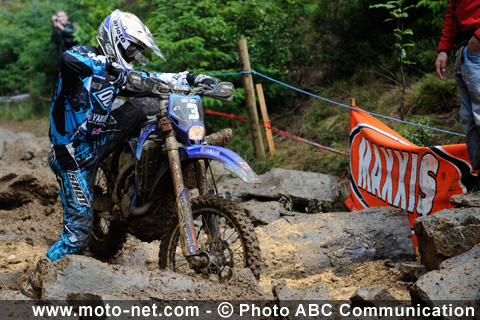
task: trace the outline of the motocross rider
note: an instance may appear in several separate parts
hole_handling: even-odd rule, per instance
[[[22,288],[22,292],[31,297],[38,297],[42,287],[42,275],[47,264],[69,254],[80,254],[88,245],[93,224],[93,214],[92,205],[94,179],[98,163],[107,156],[115,147],[121,141],[144,120],[146,115],[155,115],[159,110],[155,99],[129,92],[122,88],[126,83],[128,71],[133,70],[132,61],[136,60],[143,65],[149,61],[143,55],[144,50],[151,49],[157,55],[165,59],[157,46],[149,29],[133,14],[121,11],[117,9],[100,24],[96,38],[99,43],[99,47],[75,46],[65,52],[60,59],[60,71],[51,105],[51,115],[49,135],[52,146],[48,159],[52,170],[56,175],[60,188],[59,192],[63,207],[63,231],[60,238],[38,261],[34,270]],[[216,80],[208,76],[186,72],[176,73],[160,73],[141,71],[145,77],[155,77],[175,85],[207,85],[213,88],[219,84]],[[117,95],[124,96],[137,96],[133,100],[125,102],[116,99]]]

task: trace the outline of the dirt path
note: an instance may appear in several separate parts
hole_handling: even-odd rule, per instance
[[[58,186],[54,176],[44,161],[39,158],[46,158],[46,153],[42,155],[45,147],[35,151],[36,163],[18,158],[24,153],[29,151],[32,146],[26,143],[27,139],[18,139],[16,146],[16,156],[10,157],[5,155],[0,161],[0,232],[0,288],[5,289],[16,290],[29,271],[33,268],[38,256],[43,253],[57,240],[62,229],[62,209],[58,195]],[[391,295],[398,299],[405,300],[409,299],[407,288],[408,283],[400,281],[398,271],[387,261],[380,260],[357,265],[347,274],[337,275],[330,271],[306,277],[292,279],[274,279],[265,269],[259,284],[266,295],[272,296],[272,286],[279,284],[285,284],[294,289],[304,290],[318,284],[325,286],[330,293],[330,299],[348,299],[357,288],[387,287]],[[155,269],[158,252],[158,242],[153,244],[143,243],[130,236],[124,249],[116,259],[112,259],[110,263],[129,265],[136,264],[148,269]],[[48,121],[44,120],[16,123],[0,120],[0,132],[8,130],[16,134],[30,132],[35,138],[44,140],[47,146]],[[282,264],[282,261],[275,261],[274,264]],[[292,267],[284,264],[285,268]]]

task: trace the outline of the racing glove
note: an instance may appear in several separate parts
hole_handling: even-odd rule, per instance
[[[194,86],[206,86],[212,89],[216,87],[219,84],[217,80],[209,76],[208,76],[201,74],[196,74],[188,73],[187,75],[187,79],[188,83]]]
[[[113,85],[120,87],[126,84],[127,80],[127,71],[120,65],[114,62],[107,60],[107,65],[106,70],[109,75],[109,78]]]

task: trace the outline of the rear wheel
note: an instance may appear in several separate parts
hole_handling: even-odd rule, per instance
[[[119,221],[114,219],[110,212],[94,209],[94,223],[91,234],[91,239],[88,247],[95,257],[102,258],[110,258],[114,256],[122,249],[126,239],[126,233],[125,226]],[[102,201],[99,199],[108,199],[111,201],[112,197],[113,183],[108,169],[100,164],[96,174],[94,186],[94,201]]]
[[[203,276],[219,283],[223,283],[231,278],[233,268],[250,268],[256,279],[260,278],[260,251],[257,238],[251,223],[243,211],[235,203],[216,196],[202,196],[191,201],[195,232],[200,250],[206,252],[210,256],[211,264]],[[159,264],[160,268],[169,268],[177,272],[194,275],[195,271],[191,269],[182,252],[180,241],[178,219],[172,219],[172,222],[163,235],[160,243]]]

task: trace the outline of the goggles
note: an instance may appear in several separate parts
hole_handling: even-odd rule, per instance
[[[126,61],[129,62],[133,61],[134,59],[138,61],[142,66],[146,65],[149,61],[142,53],[145,49],[137,45],[132,43],[126,50],[123,50],[125,54]]]

